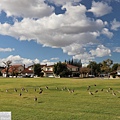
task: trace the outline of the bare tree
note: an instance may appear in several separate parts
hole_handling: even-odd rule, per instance
[[[6,77],[10,76],[8,74],[10,66],[10,64],[13,62],[9,60],[5,62],[2,62],[5,64],[6,72]]]

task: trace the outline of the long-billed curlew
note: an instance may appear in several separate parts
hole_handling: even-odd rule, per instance
[[[34,100],[35,101],[37,101],[37,97],[35,95]]]
[[[93,94],[90,90],[89,93],[90,95],[94,95]]]

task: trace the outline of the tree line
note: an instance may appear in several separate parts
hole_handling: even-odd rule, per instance
[[[86,67],[82,67],[82,65],[81,60],[77,60],[71,59],[73,60],[68,60],[68,61],[66,60],[63,62],[60,61],[54,64],[53,71],[55,75],[58,75],[62,77],[67,77],[73,75],[71,76],[75,76],[75,77],[80,75],[81,74],[89,74],[93,75],[98,76],[102,74],[107,74],[117,70],[118,66],[120,66],[120,64],[116,63],[113,64],[113,60],[109,59],[103,60],[102,62],[98,63],[95,61],[90,61],[88,65]],[[33,65],[33,69],[34,75],[40,76],[44,76],[43,75],[40,63],[35,64]],[[73,65],[78,67],[79,69],[79,74],[72,74],[72,71],[67,68],[67,64]],[[6,62],[2,62],[5,64],[6,72],[6,77],[10,76],[8,75],[9,69],[11,65],[12,61],[8,61]],[[14,69],[13,72],[13,74],[16,74],[18,73],[14,73]]]
[[[109,59],[105,59],[107,60],[103,60],[102,62],[98,63],[94,61],[90,61],[88,65],[86,66],[88,67],[84,67],[80,69],[82,70],[79,72],[87,74],[88,73],[92,75],[99,76],[103,74],[111,74],[109,73],[117,71],[118,66],[120,66],[120,64],[116,63],[113,63],[113,60]]]

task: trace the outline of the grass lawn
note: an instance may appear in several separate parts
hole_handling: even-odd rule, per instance
[[[63,78],[12,78],[0,78],[0,111],[11,111],[12,116],[12,120],[120,120],[120,79],[103,79],[97,78],[89,79],[85,79]],[[39,88],[42,88],[43,90],[42,94],[39,94]],[[35,96],[37,97],[37,101],[33,101]],[[90,90],[87,91],[87,86],[90,86]],[[90,91],[94,94],[92,95],[89,94],[89,91]],[[25,88],[25,90],[21,91],[21,88]],[[14,88],[16,88],[17,92],[14,91]],[[48,89],[45,88],[45,86],[48,86]],[[99,91],[95,93],[96,89],[97,90]],[[5,92],[7,88],[8,92]],[[21,96],[18,94],[21,92]],[[109,87],[111,88],[113,89],[109,89]],[[36,87],[36,91],[34,90]],[[58,89],[55,88],[58,87]],[[27,88],[28,92],[26,90]]]

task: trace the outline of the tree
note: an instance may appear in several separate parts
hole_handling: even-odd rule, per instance
[[[71,65],[73,65],[79,67],[79,68],[83,66],[82,65],[81,60],[75,59],[74,59],[67,61],[65,59],[65,62]]]
[[[33,67],[34,73],[34,75],[40,76],[41,74],[41,66],[38,62],[37,64],[34,64],[34,69]]]
[[[71,73],[68,69],[66,63],[57,62],[59,63],[55,64],[54,63],[54,67],[53,70],[56,75],[60,75],[60,77],[68,77],[66,76],[71,75]]]
[[[82,67],[81,69],[80,67],[80,73],[82,76],[83,77],[88,77],[86,75],[90,73],[90,68],[86,67]]]
[[[13,62],[9,60],[5,62],[2,62],[5,64],[6,72],[6,77],[8,77],[9,76],[8,71],[9,73],[10,64]]]
[[[116,71],[119,65],[120,64],[116,63],[114,65],[113,63],[112,70],[112,71]]]
[[[106,62],[109,67],[113,64],[113,61],[111,59],[107,59]]]
[[[18,75],[16,67],[11,66],[13,67],[11,67],[12,73],[12,77],[15,76],[17,77],[17,73]]]
[[[86,67],[90,68],[90,74],[93,75],[98,76],[98,75],[100,72],[100,64],[98,64],[94,61],[90,61],[88,66]]]
[[[111,70],[111,66],[113,63],[113,61],[109,59],[105,60],[102,62],[102,64],[101,71],[105,73],[109,73]]]

